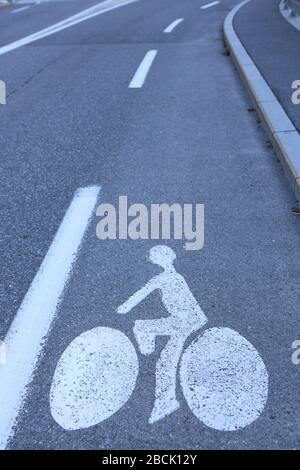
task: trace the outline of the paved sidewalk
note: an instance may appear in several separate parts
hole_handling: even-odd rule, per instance
[[[300,46],[300,32],[285,20],[282,16],[279,10],[279,0],[251,0],[248,4],[244,5],[235,16],[234,21],[234,27],[241,41],[254,62],[290,118],[293,122],[297,130],[300,131],[300,105],[293,104],[291,98],[293,91],[291,85],[296,80],[300,80],[299,58]]]

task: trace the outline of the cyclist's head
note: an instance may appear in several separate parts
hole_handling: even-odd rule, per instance
[[[171,266],[176,258],[176,255],[174,251],[170,248],[166,246],[162,246],[158,245],[159,246],[152,247],[150,250],[149,254],[149,258],[151,262],[160,266],[164,268],[167,268]]]

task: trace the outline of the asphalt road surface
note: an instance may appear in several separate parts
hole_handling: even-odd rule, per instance
[[[299,448],[300,436],[299,366],[292,364],[292,343],[299,338],[300,271],[299,260],[299,219],[291,213],[295,198],[281,167],[254,113],[247,112],[251,105],[238,75],[224,49],[222,31],[224,17],[238,2],[234,0],[223,0],[205,9],[208,0],[139,0],[94,16],[24,45],[20,40],[97,4],[92,1],[41,2],[13,14],[21,5],[0,9],[0,79],[7,83],[7,104],[0,107],[0,199],[1,203],[0,248],[1,275],[0,294],[0,339],[5,337],[15,317],[21,318],[16,354],[24,360],[24,374],[29,373],[31,363],[34,371],[13,432],[0,426],[0,441],[12,449],[216,449]],[[249,368],[237,371],[239,360],[232,356],[232,370],[225,370],[226,378],[240,372],[246,377],[259,372],[261,363],[265,365],[269,379],[264,385],[269,391],[264,403],[262,389],[249,402],[248,417],[257,405],[257,415],[246,425],[227,430],[217,418],[217,397],[199,412],[205,419],[197,418],[197,405],[185,400],[184,386],[193,374],[193,364],[206,378],[205,357],[199,358],[177,376],[177,409],[156,421],[148,423],[154,405],[156,364],[166,341],[164,334],[157,339],[155,351],[150,355],[140,354],[133,332],[135,320],[167,317],[160,294],[156,291],[126,315],[117,314],[117,308],[162,270],[146,259],[150,248],[161,243],[150,240],[99,240],[96,235],[97,217],[92,206],[90,221],[84,220],[88,212],[79,202],[64,226],[57,244],[51,245],[77,190],[93,186],[91,200],[117,206],[119,196],[126,195],[130,204],[173,203],[205,204],[205,242],[202,250],[185,251],[183,239],[163,242],[176,252],[175,268],[186,280],[185,294],[194,296],[208,320],[206,328],[225,327],[234,330],[247,339]],[[91,358],[96,352],[82,346],[80,358],[70,354],[54,391],[54,406],[50,407],[49,394],[58,361],[67,347],[79,334],[100,327],[122,332],[118,337],[115,332],[108,347],[118,350],[115,362],[106,357],[106,372]],[[43,307],[37,317],[48,317],[56,295],[61,299],[45,339],[30,302],[34,298]],[[72,399],[72,379],[80,380],[82,394],[89,395],[89,411],[76,421],[72,413],[84,397],[80,393]],[[18,366],[14,379],[12,371],[4,408],[14,415],[18,396]],[[100,413],[116,406],[111,416],[89,426],[81,425]],[[97,372],[105,375],[107,382],[104,395],[97,400]],[[38,361],[30,355],[30,346],[44,339]],[[34,289],[29,289],[49,249],[48,260]],[[230,404],[243,416],[245,411],[232,391]],[[60,275],[70,262],[74,250],[77,256],[70,275]],[[84,237],[79,247],[75,234],[82,219]],[[7,357],[7,364],[2,366],[2,379],[11,366],[15,357]],[[71,412],[57,410],[65,398]],[[224,375],[220,374],[220,383],[215,383],[222,395]],[[220,337],[214,348],[225,353]],[[30,299],[20,312],[20,305],[26,294]],[[121,402],[128,391],[126,403],[118,407],[114,400]],[[84,375],[85,364],[95,381]],[[239,342],[233,353],[243,353]],[[60,391],[68,379],[70,387]],[[254,350],[261,362],[255,362]],[[203,348],[211,347],[208,339]]]
[[[294,124],[298,131],[300,130],[300,116],[298,107],[294,105],[291,99],[292,90],[291,86],[298,75],[298,67],[297,62],[299,42],[299,31],[286,21],[281,14],[278,14],[278,2],[275,0],[266,0],[262,2],[255,0],[251,0],[236,16],[234,23],[237,32],[250,55],[255,58],[255,62]],[[251,26],[255,23],[255,33],[254,35]]]

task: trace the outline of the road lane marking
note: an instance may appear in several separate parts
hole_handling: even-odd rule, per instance
[[[201,9],[206,9],[216,5],[220,3],[220,1],[214,1],[210,3],[205,5],[201,6]]]
[[[25,6],[18,9],[10,11],[12,12],[10,13],[18,13],[22,11],[26,10],[30,8],[29,6]]]
[[[191,343],[184,352],[181,359],[180,376],[180,381],[184,395],[193,414],[208,427],[220,431],[236,431],[250,425],[259,417],[265,408],[268,396],[269,379],[265,365],[259,353],[248,340],[232,329],[225,327],[214,327],[207,330]]]
[[[159,292],[163,304],[169,315],[158,318],[139,319],[135,321],[133,331],[139,351],[146,356],[153,354],[156,348],[156,336],[164,336],[169,338],[156,364],[155,400],[149,421],[151,425],[179,409],[180,405],[178,393],[178,368],[183,394],[192,413],[202,422],[211,428],[223,431],[235,431],[249,425],[259,417],[266,404],[268,393],[268,373],[260,354],[249,341],[232,329],[224,327],[215,327],[202,331],[208,320],[190,289],[183,276],[178,273],[174,265],[176,254],[170,247],[158,245],[150,248],[148,260],[163,270],[153,277],[116,309],[119,314],[127,314],[155,291]],[[131,398],[135,388],[140,365],[136,350],[130,339],[122,332],[108,327],[100,326],[80,334],[69,344],[58,361],[50,391],[50,407],[53,418],[61,427],[69,431],[88,428],[106,420],[112,416]],[[186,349],[187,341],[193,334],[194,338]]]
[[[0,55],[4,54],[45,37],[49,36],[72,26],[104,13],[129,4],[139,1],[140,0],[107,0],[97,5],[82,11],[79,13],[53,25],[21,39],[4,46],[0,47]]]
[[[97,424],[107,419],[116,413],[128,400],[134,391],[139,370],[139,362],[134,346],[124,333],[115,329],[104,327],[97,327],[83,333],[72,341],[61,357],[57,365],[50,392],[50,403],[51,413],[55,421],[63,428],[69,430],[83,429]]]
[[[166,33],[171,33],[184,19],[182,18],[180,18],[176,20],[171,23],[163,32]]]
[[[143,85],[146,79],[148,73],[157,53],[157,50],[151,50],[146,53],[146,54],[144,58],[138,68],[136,72],[129,85],[129,88],[141,88]]]
[[[46,339],[66,285],[71,273],[81,243],[96,205],[100,187],[94,187],[80,188],[76,193],[55,237],[17,313],[5,339],[6,355],[6,365],[0,367],[0,449],[5,449],[12,434],[15,422],[24,402],[27,387],[31,381],[39,357],[43,349]]]

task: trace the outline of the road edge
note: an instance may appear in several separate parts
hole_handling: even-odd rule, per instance
[[[232,9],[225,19],[223,30],[226,44],[230,52],[234,63],[246,87],[266,130],[285,171],[298,200],[300,201],[300,136],[298,132],[269,86],[263,77],[243,45],[234,29],[233,22],[235,16],[240,9],[251,0],[245,0]]]

